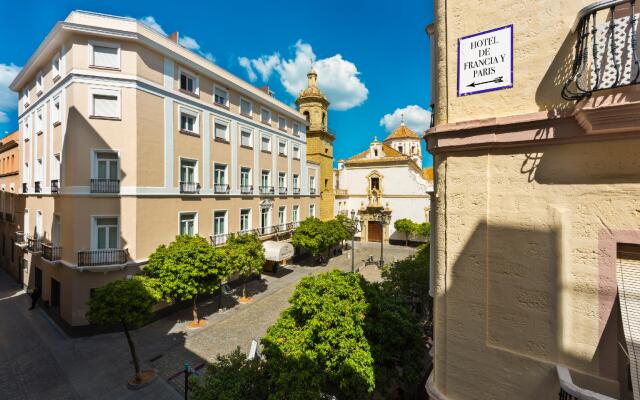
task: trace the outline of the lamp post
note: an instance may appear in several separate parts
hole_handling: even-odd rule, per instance
[[[355,210],[351,210],[352,230],[351,235],[352,233],[351,243],[352,241],[351,256],[352,264],[351,268],[351,272],[354,273],[355,271],[355,267],[354,240],[355,234],[361,231],[362,229],[362,223],[363,221],[358,218],[357,220],[355,217]]]
[[[381,226],[381,237],[380,244],[381,242],[380,253],[380,258],[379,265],[381,269],[384,265],[384,226],[390,223],[390,214],[383,212],[385,211],[381,211],[375,214],[375,219]]]

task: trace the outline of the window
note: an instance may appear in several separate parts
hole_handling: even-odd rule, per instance
[[[93,89],[91,92],[91,110],[92,108],[91,117],[116,118],[120,118],[120,96],[119,91],[115,90]]]
[[[310,176],[309,179],[309,183],[310,189],[315,189],[315,176]]]
[[[292,208],[292,222],[298,222],[299,220],[299,207],[298,205],[294,205]]]
[[[278,187],[281,188],[286,188],[286,173],[284,172],[279,172],[278,177]]]
[[[266,124],[270,124],[271,122],[271,114],[269,110],[264,108],[262,108],[261,111],[261,122],[262,122]]]
[[[300,147],[298,145],[294,145],[293,148],[293,158],[299,160],[300,158]]]
[[[41,210],[37,210],[36,212],[36,216],[35,235],[33,235],[37,238],[43,238],[43,232],[44,234],[43,227],[43,215]]]
[[[286,142],[282,141],[279,141],[278,145],[278,149],[279,155],[286,156]]]
[[[263,170],[261,176],[261,186],[266,187],[270,186],[270,171],[266,170]]]
[[[240,216],[240,231],[243,232],[247,231],[251,229],[251,220],[250,218],[251,214],[251,210],[249,209],[241,209]]]
[[[263,135],[262,137],[261,146],[261,150],[267,152],[271,152],[271,138],[268,136]]]
[[[95,248],[100,249],[115,249],[119,247],[118,241],[118,217],[95,217],[95,228],[94,232]]]
[[[214,131],[215,139],[225,141],[227,141],[228,125],[223,123],[216,122],[214,125]]]
[[[59,180],[60,176],[61,162],[61,157],[60,153],[55,153],[57,154],[54,154],[53,162],[51,174],[51,179],[54,180]]]
[[[295,174],[293,176],[293,188],[295,189],[299,189],[299,175]]]
[[[278,120],[278,126],[280,130],[286,130],[287,126],[287,122],[286,118],[282,117],[279,117]]]
[[[285,224],[286,222],[286,208],[285,206],[281,206],[278,210],[278,224],[281,225]]]
[[[197,162],[194,160],[189,160],[181,159],[180,170],[180,181],[183,183],[196,183],[197,179],[196,172]]]
[[[52,75],[55,82],[56,78],[60,76],[61,53],[59,52],[54,55],[54,56],[52,60]]]
[[[269,209],[267,208],[261,208],[261,219],[260,217],[261,228],[265,228],[271,225],[269,221],[270,219],[269,213]],[[264,231],[263,229],[263,233],[266,233],[265,229]]]
[[[373,190],[379,190],[379,178],[377,177],[371,177],[370,184],[370,189]]]
[[[119,170],[118,153],[114,152],[96,152],[96,167],[95,171],[97,179],[108,180],[118,180]]]
[[[246,130],[242,129],[244,130],[241,130],[241,146],[246,147],[252,147],[252,135],[251,131]]]
[[[312,203],[309,207],[309,216],[311,217],[315,217],[315,205],[313,204]]]
[[[42,133],[43,129],[43,108],[41,107],[37,109],[36,113],[35,126],[35,130],[36,134]]]
[[[36,161],[36,180],[38,181],[42,181],[43,177],[43,162],[42,158],[37,158]]]
[[[398,152],[403,153],[403,147],[402,145],[398,145],[398,149],[397,147]]]
[[[51,122],[55,125],[61,122],[60,109],[60,96],[58,95],[53,97],[51,109]]]
[[[215,211],[214,214],[214,235],[222,235],[226,233],[226,221],[227,211]]]
[[[293,135],[298,136],[299,136],[300,132],[299,131],[299,124],[294,122],[293,125]]]
[[[247,116],[251,116],[252,114],[252,105],[249,101],[242,98],[241,97],[240,104],[240,110],[241,114]]]
[[[25,140],[29,140],[31,136],[31,133],[30,128],[31,128],[30,124],[30,120],[31,116],[29,115],[25,117],[24,122],[24,138]]]
[[[214,184],[217,185],[226,185],[226,172],[227,166],[223,164],[215,164],[214,167]]]
[[[36,78],[36,94],[38,95],[42,94],[43,90],[43,79],[42,72],[39,72]]]
[[[251,174],[251,169],[247,167],[241,167],[240,176],[240,184],[242,188],[247,188],[250,186],[251,178],[250,180]]]
[[[98,67],[116,69],[120,69],[120,49],[118,45],[112,44],[98,43],[90,42],[91,58],[91,66]]]
[[[190,110],[182,109],[180,113],[180,130],[184,132],[193,133],[198,133],[198,113]]]
[[[228,92],[218,87],[214,87],[214,100],[215,104],[221,105],[227,107],[228,107]]]
[[[184,235],[193,236],[197,233],[197,226],[196,222],[197,218],[197,213],[181,213],[179,219],[180,217],[180,235]]]
[[[180,90],[191,93],[196,95],[199,93],[198,86],[198,78],[191,74],[184,71],[180,71]]]
[[[23,93],[23,106],[24,108],[28,107],[29,103],[29,88],[27,87],[25,87]]]
[[[23,232],[26,234],[30,232],[30,228],[29,213],[28,209],[24,209],[23,218]]]

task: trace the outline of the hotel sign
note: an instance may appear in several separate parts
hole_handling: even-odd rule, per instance
[[[462,96],[513,87],[513,24],[464,37],[458,39],[458,76],[457,85],[458,96]]]

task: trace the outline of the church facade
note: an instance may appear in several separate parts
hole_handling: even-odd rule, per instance
[[[407,218],[417,223],[429,222],[430,200],[429,193],[433,191],[432,172],[431,168],[421,169],[422,159],[420,140],[417,135],[402,122],[384,141],[378,141],[376,137],[370,144],[368,149],[345,160],[339,160],[338,167],[334,170],[335,194],[334,207],[336,214],[341,213],[351,216],[353,210],[363,222],[360,237],[362,241],[378,242],[405,241],[404,234],[395,230],[393,223],[399,219]],[[380,214],[386,214],[390,223],[382,225],[378,222]]]

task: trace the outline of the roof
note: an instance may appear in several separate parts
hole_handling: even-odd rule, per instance
[[[386,161],[409,160],[411,157],[404,155],[391,147],[383,143],[382,148],[384,155],[376,158],[368,158],[367,156],[371,150],[368,149],[349,158],[347,161],[348,162],[360,160],[373,161]]]
[[[432,167],[427,167],[422,170],[422,176],[425,180],[432,181],[434,180],[433,169]]]
[[[413,139],[420,140],[417,134],[409,128],[402,122],[399,127],[394,130],[384,141],[385,142],[396,139]]]

